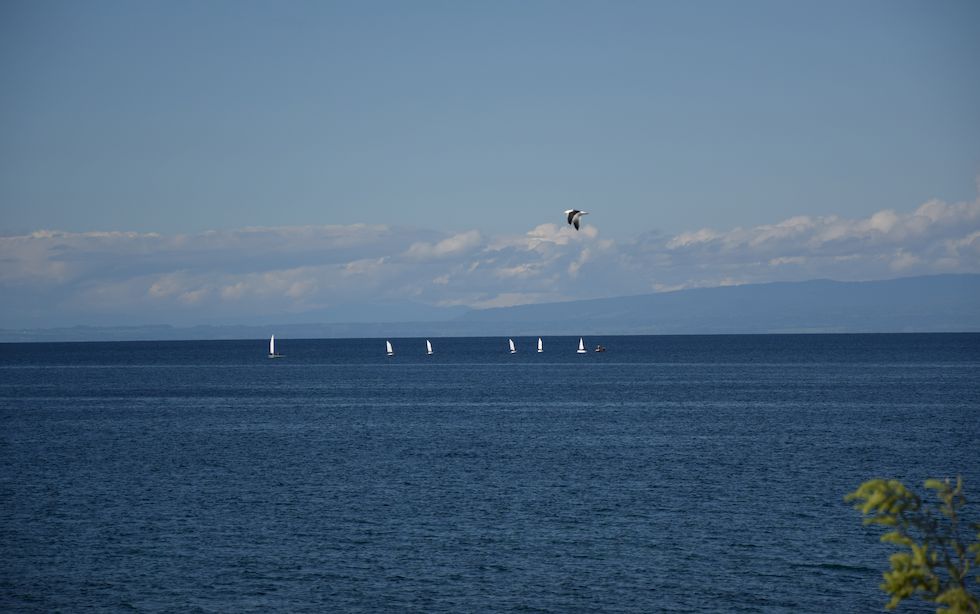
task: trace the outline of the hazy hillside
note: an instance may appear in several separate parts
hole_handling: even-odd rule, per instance
[[[822,280],[696,289],[645,295],[470,311],[460,315],[449,310],[444,321],[357,323],[305,323],[287,322],[265,325],[173,327],[169,326],[117,327],[78,327],[41,330],[0,330],[0,341],[60,341],[158,339],[216,339],[261,338],[273,333],[282,338],[462,336],[572,334],[679,334],[841,332],[961,332],[980,331],[980,275],[947,275],[864,282],[841,282]]]
[[[459,319],[476,325],[481,323],[488,330],[499,330],[499,324],[506,324],[515,334],[556,333],[736,333],[839,332],[980,331],[980,275],[949,275],[907,278],[867,282],[841,282],[822,280],[709,288],[626,297],[512,307],[468,312]]]

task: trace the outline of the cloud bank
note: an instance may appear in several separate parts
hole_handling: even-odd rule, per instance
[[[3,328],[84,324],[213,323],[236,324],[282,321],[342,321],[356,318],[411,320],[428,309],[455,307],[477,308],[645,293],[695,287],[820,278],[862,280],[926,274],[980,272],[980,199],[966,203],[927,202],[910,212],[880,211],[866,218],[800,216],[765,225],[724,230],[704,228],[671,236],[650,231],[624,243],[603,239],[594,219],[577,232],[562,224],[541,224],[520,235],[487,236],[474,229],[449,235],[422,229],[364,225],[255,228],[170,236],[152,233],[39,231],[29,235],[0,237],[0,289],[6,297],[0,310]]]

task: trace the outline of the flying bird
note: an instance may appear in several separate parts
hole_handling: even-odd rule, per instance
[[[589,214],[588,212],[573,209],[569,210],[566,210],[567,220],[568,224],[574,225],[575,229],[579,230],[581,216]]]

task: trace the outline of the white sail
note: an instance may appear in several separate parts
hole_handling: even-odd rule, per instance
[[[583,338],[580,337],[579,345],[578,348],[577,353],[581,353],[582,354],[586,353],[586,351]]]
[[[513,339],[509,339],[509,345],[510,353],[516,353],[516,348]]]
[[[427,338],[426,343],[426,348],[428,356],[433,354],[432,345],[431,343]]]
[[[386,339],[386,351],[388,356],[393,356],[394,354],[392,345],[390,341]]]
[[[275,339],[274,335],[271,335],[269,343],[269,353],[268,358],[279,358],[282,356],[276,353],[275,346]]]
[[[541,338],[539,337],[538,339],[537,352],[543,352],[543,343]]]

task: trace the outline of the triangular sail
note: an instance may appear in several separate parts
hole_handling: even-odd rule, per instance
[[[543,352],[543,342],[541,338],[539,336],[538,340],[537,351],[539,352]]]
[[[386,351],[389,356],[394,354],[393,349],[391,342],[388,340],[386,340]]]
[[[513,339],[509,339],[509,348],[511,353],[516,353],[516,348]]]
[[[432,354],[433,354],[432,346],[431,342],[427,339],[426,342],[426,346],[427,354],[431,355]]]
[[[578,348],[577,352],[580,353],[586,353],[584,342],[583,338],[580,337],[579,345]]]
[[[269,351],[268,358],[272,359],[273,358],[279,358],[283,355],[276,353],[275,342],[275,338],[272,334],[269,341]]]

